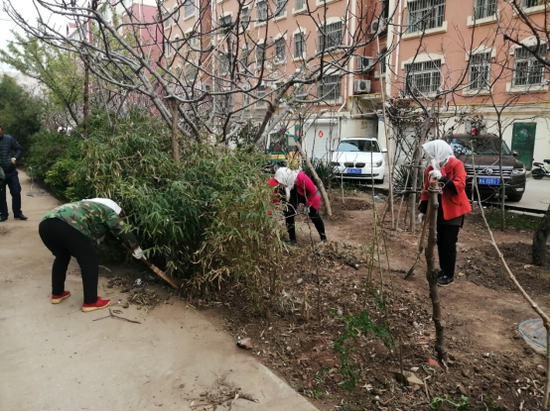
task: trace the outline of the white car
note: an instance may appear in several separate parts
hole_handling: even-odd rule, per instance
[[[331,165],[335,168],[334,170],[337,175],[345,179],[366,180],[373,180],[377,183],[383,183],[385,171],[385,153],[387,153],[387,149],[380,149],[376,138],[349,137],[341,140],[337,148],[332,154]]]

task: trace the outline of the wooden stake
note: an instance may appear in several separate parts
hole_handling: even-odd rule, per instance
[[[174,288],[176,289],[180,289],[181,288],[183,284],[182,280],[175,279],[167,275],[161,270],[153,264],[150,262],[144,257],[140,258],[140,260],[148,266],[151,270],[168,283]],[[131,253],[132,253],[132,251],[127,245],[123,244],[124,247]]]
[[[429,188],[429,199],[428,210],[431,210],[431,217],[429,221],[428,241],[425,253],[427,267],[426,276],[429,284],[430,296],[433,310],[432,317],[436,331],[436,337],[435,350],[438,356],[438,361],[443,367],[447,368],[448,353],[447,355],[444,333],[444,328],[442,320],[442,314],[438,291],[437,278],[438,280],[438,271],[435,267],[435,256],[434,251],[436,243],[436,232],[437,216],[439,205],[438,197],[439,189],[437,180],[431,180]]]

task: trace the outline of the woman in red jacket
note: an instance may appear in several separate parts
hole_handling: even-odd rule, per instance
[[[430,160],[430,164],[426,170],[425,184],[422,192],[418,219],[422,224],[428,205],[428,189],[431,178],[440,181],[439,208],[437,218],[437,241],[440,269],[438,281],[438,286],[447,286],[454,282],[454,276],[457,252],[456,247],[459,232],[464,222],[464,215],[471,211],[471,205],[465,192],[466,180],[466,173],[463,162],[454,157],[452,147],[443,140],[435,140],[424,144],[423,148]]]
[[[274,176],[268,184],[273,187],[277,186],[284,188],[286,200],[288,204],[284,212],[286,225],[289,236],[289,244],[296,245],[295,217],[297,213],[297,208],[300,203],[304,204],[311,220],[315,226],[320,236],[321,242],[326,242],[326,237],[324,223],[318,211],[321,202],[321,198],[315,185],[309,177],[305,173],[290,169],[286,167],[281,167],[276,172]]]

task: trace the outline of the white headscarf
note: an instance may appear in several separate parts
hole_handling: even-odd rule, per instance
[[[424,144],[423,148],[425,152],[430,158],[432,167],[436,170],[438,170],[446,164],[449,158],[454,157],[453,150],[449,144],[442,140],[434,140]]]
[[[299,171],[290,169],[286,167],[280,167],[275,173],[274,177],[279,183],[284,185],[290,190],[293,188],[296,182]]]
[[[95,198],[91,199],[83,199],[83,201],[88,201],[98,203],[105,205],[114,210],[117,215],[119,215],[121,211],[121,208],[117,203],[110,199],[104,198]]]
[[[275,172],[274,179],[281,184],[285,185],[285,194],[288,202],[290,198],[290,192],[294,186],[296,182],[299,171],[290,169],[286,167],[281,167]]]

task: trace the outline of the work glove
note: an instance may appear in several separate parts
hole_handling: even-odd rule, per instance
[[[439,170],[433,169],[435,170],[430,171],[429,174],[431,180],[440,180],[442,176],[441,171]]]
[[[144,257],[145,257],[141,248],[139,246],[135,248],[132,253],[133,257],[139,260],[140,259]]]
[[[425,214],[423,213],[419,213],[418,216],[418,222],[419,224],[423,224],[425,218]]]
[[[303,209],[302,213],[308,215],[309,215],[310,209],[308,206],[304,206]]]

